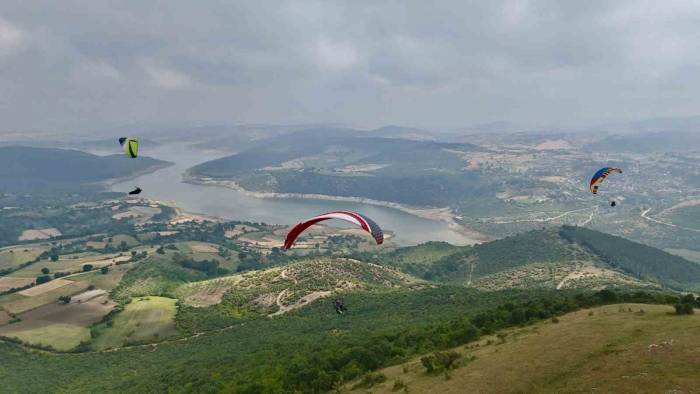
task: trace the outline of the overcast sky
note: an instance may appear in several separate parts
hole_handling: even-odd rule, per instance
[[[87,129],[134,123],[172,123],[195,121],[224,121],[234,123],[277,123],[334,122],[364,126],[394,124],[427,127],[455,127],[500,120],[524,124],[576,125],[594,121],[699,114],[700,99],[700,2],[687,1],[435,1],[179,1],[52,1],[1,0],[0,11],[0,130],[46,129],[51,130]]]

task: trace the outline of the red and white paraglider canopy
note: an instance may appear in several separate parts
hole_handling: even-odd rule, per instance
[[[372,235],[378,245],[383,243],[384,238],[382,229],[372,220],[367,217],[356,212],[348,211],[335,211],[316,216],[298,224],[290,230],[290,231],[287,235],[283,248],[287,250],[291,248],[298,237],[302,233],[309,227],[322,221],[333,219],[337,219],[352,223],[359,226]]]

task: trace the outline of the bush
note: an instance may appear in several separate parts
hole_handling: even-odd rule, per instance
[[[46,275],[49,274],[50,270],[49,268],[45,267],[41,269],[42,274]]]
[[[694,314],[694,309],[692,304],[686,303],[679,303],[674,305],[675,309],[677,315],[690,315]]]
[[[376,385],[384,382],[387,380],[386,376],[382,373],[369,373],[364,375],[361,381],[352,387],[352,389],[363,388],[370,388]]]
[[[453,369],[457,367],[456,361],[460,359],[463,356],[461,354],[454,351],[450,351],[448,352],[436,352],[431,355],[425,356],[421,358],[421,362],[426,369],[426,372],[431,373],[436,373],[442,371],[446,371]]]
[[[37,285],[41,284],[46,283],[52,280],[52,279],[50,276],[46,275],[41,275],[36,278],[36,283]]]
[[[94,266],[91,264],[86,264],[82,266],[82,271],[84,272],[88,272],[93,270]]]
[[[109,269],[109,268],[105,266],[106,267],[101,267],[100,270],[101,274],[105,275],[106,274],[108,273]]]
[[[396,381],[395,379],[392,389],[392,391],[397,391],[402,390],[407,391],[407,387],[405,383],[401,379],[397,379]]]

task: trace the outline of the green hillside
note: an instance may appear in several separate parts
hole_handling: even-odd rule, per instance
[[[9,147],[0,147],[0,189],[8,191],[16,191],[29,192],[36,191],[75,190],[85,186],[110,179],[126,177],[135,172],[142,172],[166,166],[167,162],[141,156],[138,160],[129,160],[122,155],[99,156],[74,150],[13,146]]]
[[[577,275],[570,268],[577,263],[587,274],[599,274],[606,284],[613,275],[622,282],[646,282],[676,289],[696,289],[700,284],[700,265],[652,247],[607,234],[581,227],[564,226],[542,230],[536,230],[471,247],[456,248],[433,243],[432,249],[441,248],[445,255],[437,259],[426,257],[425,261],[406,261],[392,256],[400,256],[401,249],[385,258],[385,263],[394,265],[424,279],[455,283],[471,283],[480,279],[507,272],[517,277],[516,273],[536,263],[539,270],[551,275],[555,285],[569,275]],[[434,250],[431,255],[437,255]]]
[[[311,129],[291,133],[262,141],[239,153],[195,166],[188,171],[194,178],[232,179],[248,190],[285,193],[320,194],[350,197],[360,197],[418,205],[444,206],[457,203],[465,198],[492,194],[495,187],[490,179],[479,172],[465,169],[466,163],[459,154],[480,149],[473,145],[462,143],[446,143],[390,138],[377,138],[370,133],[347,129]]]
[[[374,385],[364,383],[371,379],[359,380],[349,384],[341,392],[367,393],[368,387],[374,393],[408,392],[461,393],[588,393],[593,392],[648,393],[693,392],[700,384],[700,376],[696,373],[697,357],[700,347],[695,339],[700,333],[700,316],[674,316],[672,307],[661,305],[617,304],[570,313],[553,321],[544,321],[528,327],[506,330],[495,336],[483,338],[479,342],[443,352],[457,358],[454,369],[427,373],[422,360],[432,355],[428,354],[374,373],[374,381],[385,381]]]

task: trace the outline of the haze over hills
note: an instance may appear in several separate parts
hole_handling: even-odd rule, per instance
[[[0,147],[0,185],[4,190],[13,191],[25,191],[38,190],[49,191],[78,189],[111,179],[128,177],[134,174],[161,168],[170,164],[163,161],[146,157],[142,157],[132,162],[125,159],[123,154],[116,154],[108,156],[99,156],[75,150],[13,146],[8,147]]]

